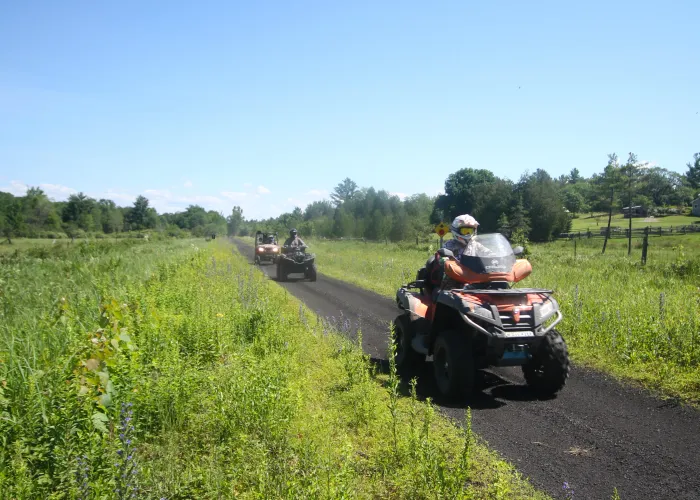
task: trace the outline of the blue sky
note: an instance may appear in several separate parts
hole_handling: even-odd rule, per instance
[[[0,189],[22,194],[25,185],[40,185],[57,200],[77,190],[125,204],[144,193],[159,211],[180,210],[192,202],[228,214],[234,204],[242,205],[246,217],[268,217],[324,197],[345,177],[395,193],[438,192],[449,174],[463,167],[484,168],[515,181],[523,171],[544,168],[557,177],[575,167],[585,175],[601,170],[612,151],[624,159],[631,150],[642,159],[679,172],[700,148],[700,1],[487,2],[331,1],[263,2],[202,1],[40,2],[3,2],[0,13]]]

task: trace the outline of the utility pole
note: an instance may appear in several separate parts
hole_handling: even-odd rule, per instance
[[[605,235],[604,246],[603,244],[602,254],[604,254],[606,249],[607,244],[610,233],[612,213],[613,208],[614,194],[614,188],[611,188],[610,203],[609,212],[609,216],[606,234]]]
[[[628,248],[628,256],[632,255],[631,254],[632,244],[632,177],[633,173],[632,166],[631,163],[628,167],[628,174],[629,178],[628,187],[628,206],[629,211],[628,213],[629,217]]]

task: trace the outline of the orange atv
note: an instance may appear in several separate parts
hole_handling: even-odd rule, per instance
[[[279,247],[276,233],[264,233],[257,230],[255,239],[254,262],[256,265],[260,265],[264,262],[276,263],[279,257],[280,251],[280,247]]]
[[[525,278],[533,271],[529,261],[515,258],[524,250],[520,247],[513,249],[507,239],[498,233],[476,235],[463,256],[458,261],[450,250],[440,249],[417,274],[417,280],[398,289],[396,297],[398,308],[405,310],[393,322],[396,368],[404,372],[424,361],[427,356],[432,356],[434,375],[439,390],[445,396],[467,395],[473,391],[476,370],[492,366],[521,366],[528,385],[542,395],[552,396],[563,388],[569,373],[569,355],[564,339],[554,328],[563,318],[551,290],[527,288],[512,288],[512,284]],[[458,284],[457,288],[447,289],[439,288],[444,276]],[[442,267],[437,259],[446,259]]]

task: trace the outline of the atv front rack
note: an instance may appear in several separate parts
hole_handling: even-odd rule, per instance
[[[462,293],[475,294],[513,295],[543,294],[554,294],[553,290],[533,288],[519,288],[497,289],[486,289],[466,288],[456,290]]]
[[[473,285],[465,285],[464,288],[453,289],[462,293],[475,294],[511,295],[545,294],[554,294],[553,290],[548,289],[530,288],[500,288],[496,289],[490,288],[473,288]],[[426,280],[416,280],[401,286],[401,288],[411,289],[421,289],[426,287]]]

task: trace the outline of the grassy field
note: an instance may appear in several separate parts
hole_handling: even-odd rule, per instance
[[[633,240],[633,255],[627,258],[627,240],[611,240],[605,255],[601,255],[602,240],[582,240],[575,242],[564,241],[530,246],[533,274],[518,285],[553,288],[566,317],[559,328],[566,339],[575,362],[595,367],[625,378],[638,381],[665,394],[680,397],[695,403],[700,401],[700,235],[651,238],[647,266],[640,265],[641,239]],[[312,250],[316,253],[319,272],[350,282],[392,298],[400,285],[415,278],[415,273],[435,248],[405,243],[394,245],[356,242],[312,241]]]
[[[641,217],[632,219],[632,225],[633,229],[652,227],[652,228],[691,225],[696,223],[700,224],[700,217],[676,215],[648,219]],[[607,214],[596,213],[592,216],[583,214],[572,220],[572,232],[584,232],[589,230],[599,234],[601,229],[607,228],[608,218]],[[614,214],[611,223],[611,227],[615,227],[626,230],[629,226],[629,219],[625,219],[622,214]]]
[[[73,242],[70,238],[51,239],[45,238],[18,238],[12,239],[12,244],[8,243],[7,239],[0,240],[0,256],[5,256],[31,249],[41,252],[39,249],[45,249],[45,251],[61,247],[68,248],[75,243],[96,241],[113,243],[124,240],[141,239],[136,237],[124,236],[128,233],[124,233],[120,238],[112,238],[102,235],[98,238],[87,238],[77,239]]]
[[[464,431],[440,418],[431,405],[398,396],[396,374],[380,375],[359,348],[308,311],[277,285],[268,281],[225,242],[183,241],[156,242],[132,241],[80,243],[67,247],[32,248],[0,259],[0,498],[385,498],[543,498],[507,464],[483,447],[465,425]]]

